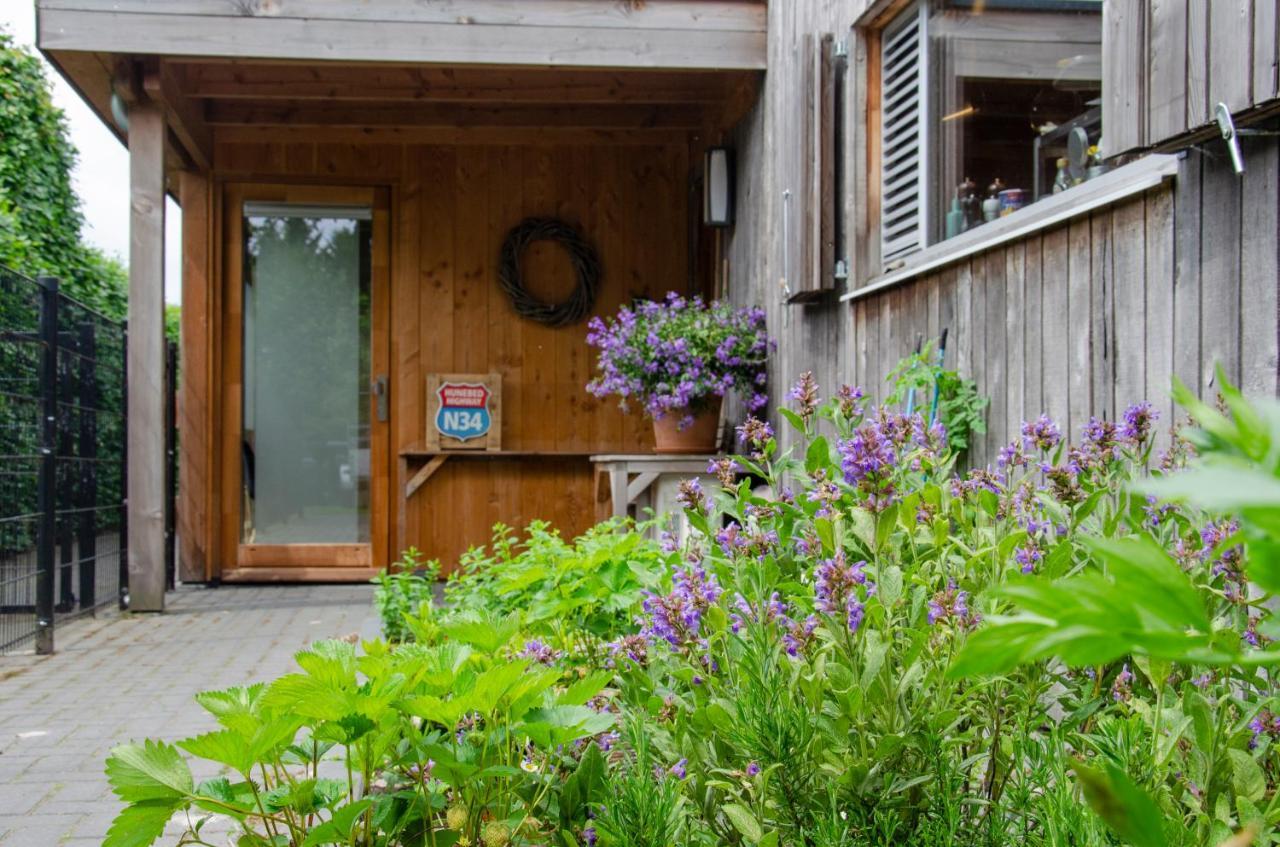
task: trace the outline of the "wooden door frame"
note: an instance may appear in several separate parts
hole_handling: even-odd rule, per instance
[[[270,545],[242,543],[242,470],[241,455],[243,388],[243,209],[246,202],[272,202],[327,206],[365,206],[372,210],[370,301],[371,376],[385,375],[391,379],[390,322],[391,276],[391,192],[387,187],[237,181],[220,184],[222,205],[221,344],[221,437],[217,472],[221,480],[219,503],[210,504],[219,509],[219,533],[225,560],[221,579],[228,581],[350,581],[367,579],[389,562],[391,519],[391,489],[395,482],[392,458],[392,420],[378,421],[375,410],[370,408],[370,539],[368,544],[306,544]],[[369,403],[376,403],[371,391]]]

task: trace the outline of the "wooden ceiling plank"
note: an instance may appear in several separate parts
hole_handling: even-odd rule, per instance
[[[207,106],[207,120],[212,126],[256,125],[296,127],[408,127],[420,126],[481,127],[674,128],[698,128],[704,123],[704,110],[698,106],[684,105],[637,106],[581,105],[544,106],[526,105],[481,106],[448,104],[414,104],[370,102],[335,106],[300,103],[241,101],[213,101]]]
[[[691,73],[672,71],[554,71],[543,69],[515,69],[412,67],[391,67],[315,64],[309,66],[226,63],[173,62],[186,96],[199,99],[383,100],[388,101],[441,102],[652,103],[715,103],[724,101],[735,88],[744,73]]]

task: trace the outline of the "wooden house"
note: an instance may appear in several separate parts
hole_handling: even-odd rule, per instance
[[[1252,392],[1276,392],[1280,158],[1276,141],[1278,0],[289,0],[37,0],[39,46],[131,149],[130,562],[136,606],[157,607],[162,573],[161,297],[163,193],[183,206],[180,570],[185,580],[362,579],[410,545],[450,563],[494,524],[545,518],[573,533],[595,518],[590,455],[651,450],[647,426],[582,391],[592,365],[581,322],[555,328],[520,316],[497,279],[502,244],[527,217],[564,220],[593,248],[603,271],[593,313],[669,290],[715,294],[766,307],[780,349],[770,372],[775,390],[808,369],[829,389],[843,381],[877,389],[890,367],[921,340],[949,330],[947,360],[992,397],[989,437],[972,452],[984,464],[1022,420],[1046,410],[1071,427],[1147,396],[1163,405],[1172,375],[1209,394],[1216,362]],[[501,385],[500,449],[443,455],[427,444],[430,377],[495,373]],[[704,151],[731,148],[734,221],[719,231],[702,225]],[[556,245],[531,247],[521,265],[532,296],[556,302],[574,288],[573,268]]]

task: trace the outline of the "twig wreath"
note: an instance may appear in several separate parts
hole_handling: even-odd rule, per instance
[[[600,263],[596,253],[575,228],[563,221],[552,218],[527,218],[509,232],[502,246],[498,273],[500,285],[512,302],[516,312],[522,317],[555,327],[565,326],[578,322],[590,312],[598,292],[600,277]],[[536,241],[549,241],[559,244],[568,254],[577,275],[577,287],[568,299],[560,303],[547,303],[536,298],[527,291],[521,278],[520,261],[523,252]]]

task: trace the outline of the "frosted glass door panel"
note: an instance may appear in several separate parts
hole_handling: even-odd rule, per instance
[[[243,542],[252,544],[361,543],[369,542],[369,499],[370,269],[371,223],[365,210],[326,210],[322,208],[252,207],[245,208],[243,450]]]

